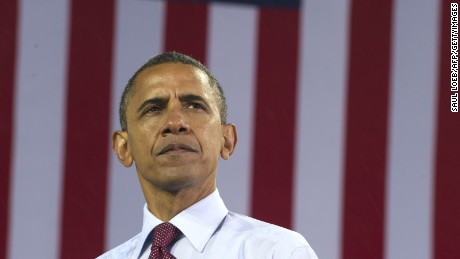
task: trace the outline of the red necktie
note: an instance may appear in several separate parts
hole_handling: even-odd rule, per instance
[[[153,231],[153,239],[152,243],[151,252],[148,259],[177,259],[172,255],[171,255],[167,249],[170,245],[174,244],[180,236],[182,232],[176,227],[172,224],[168,222],[157,225]]]

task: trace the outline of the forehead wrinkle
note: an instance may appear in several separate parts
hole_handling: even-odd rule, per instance
[[[212,87],[211,81],[209,77],[205,72],[200,69],[188,64],[176,63],[166,63],[147,68],[139,74],[135,81],[138,81],[142,76],[146,80],[148,85],[159,84],[165,84],[183,79],[187,82],[193,81],[187,74],[178,74],[173,70],[175,66],[183,66],[187,67],[190,72],[200,83],[214,91],[214,87]]]

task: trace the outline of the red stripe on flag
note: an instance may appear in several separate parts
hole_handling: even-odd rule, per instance
[[[295,9],[277,9],[261,8],[259,15],[258,51],[256,91],[256,108],[254,129],[253,170],[251,209],[252,216],[262,220],[289,228],[292,224],[292,202],[295,128],[296,124],[296,104],[298,61],[299,22],[299,11]]]
[[[165,39],[164,47],[165,51],[177,51],[191,56],[199,60],[204,63],[206,62],[208,15],[208,5],[203,3],[192,3],[167,1],[166,12]]]
[[[380,1],[354,0],[351,6],[351,32],[350,37],[347,108],[345,162],[344,189],[342,247],[343,258],[383,258],[384,238],[385,192],[387,152],[387,131],[388,115],[389,81],[391,46],[392,0]]]
[[[62,241],[60,254],[61,258],[93,258],[102,253],[104,249],[108,163],[110,102],[114,15],[114,0],[92,1],[72,0],[68,76],[66,137],[63,212],[61,239]]]
[[[441,259],[458,258],[460,253],[458,240],[460,235],[460,156],[460,114],[451,112],[450,105],[450,98],[453,93],[450,86],[451,74],[451,55],[450,51],[451,43],[451,10],[450,1],[444,0],[441,7],[441,22],[440,26],[441,33],[439,73],[438,90],[438,113],[435,178],[435,204],[434,227],[434,258]]]
[[[13,123],[13,106],[14,94],[16,42],[17,24],[17,1],[2,1],[0,4],[0,92],[0,138],[2,142],[0,146],[0,258],[6,258],[7,254],[7,240],[9,232],[8,224],[10,196],[11,168],[12,163]]]

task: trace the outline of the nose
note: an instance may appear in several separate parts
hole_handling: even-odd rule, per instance
[[[180,108],[175,108],[177,109],[170,110],[167,114],[166,120],[161,130],[161,132],[163,136],[167,136],[169,134],[186,134],[191,131],[190,130],[190,126],[187,121],[186,121],[183,113]]]

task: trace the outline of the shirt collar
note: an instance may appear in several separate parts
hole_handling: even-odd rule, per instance
[[[214,232],[228,213],[228,211],[217,189],[214,192],[181,212],[169,221],[177,227],[191,243],[197,251],[201,253]],[[146,203],[143,210],[144,212],[142,230],[139,241],[136,246],[135,253],[138,257],[140,255],[147,239],[152,229],[163,222],[153,215],[148,209]]]

